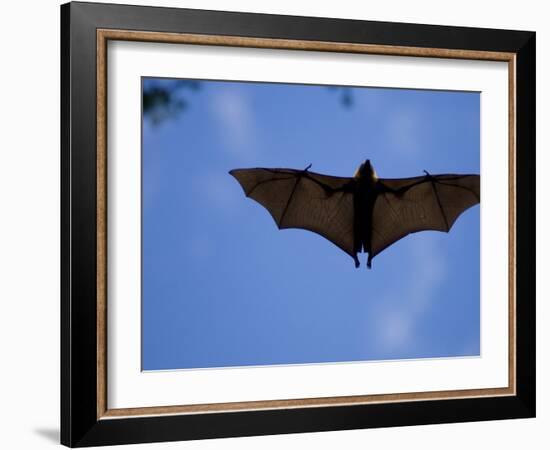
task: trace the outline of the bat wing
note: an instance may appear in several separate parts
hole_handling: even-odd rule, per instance
[[[432,230],[448,232],[451,228],[460,214],[480,201],[480,175],[465,175],[446,174],[442,175],[428,175],[414,178],[394,179],[379,179],[380,189],[373,208],[371,250],[369,257],[373,257],[400,239],[412,233],[427,230]]]
[[[351,256],[355,258],[354,245],[354,215],[353,194],[350,188],[351,178],[336,177],[319,174],[305,170],[283,169],[254,168],[250,169],[236,169],[229,172],[240,184],[244,191],[246,196],[252,198],[266,208],[273,218],[279,229],[296,228],[308,230],[323,236]]]

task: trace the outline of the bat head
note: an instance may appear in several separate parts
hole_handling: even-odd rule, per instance
[[[376,180],[377,178],[376,172],[371,164],[369,159],[367,159],[359,166],[354,175],[354,178],[361,178],[365,179]]]

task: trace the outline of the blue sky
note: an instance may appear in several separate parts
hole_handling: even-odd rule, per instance
[[[479,173],[479,93],[369,88],[350,88],[352,105],[346,108],[341,101],[343,90],[324,87],[284,84],[202,81],[198,91],[180,91],[188,105],[182,112],[155,125],[146,116],[143,122],[142,179],[142,368],[148,370],[283,364],[295,364],[480,355],[479,244],[479,205],[462,214],[449,234],[429,231],[407,236],[374,258],[372,271],[365,268],[366,255],[360,255],[361,267],[356,270],[351,258],[324,238],[304,230],[279,230],[265,209],[244,195],[240,186],[228,173],[230,169],[252,167],[283,167],[303,169],[311,163],[314,172],[351,177],[359,164],[368,157],[382,179],[422,175],[424,169],[431,173]],[[144,87],[172,85],[173,80],[144,79]]]

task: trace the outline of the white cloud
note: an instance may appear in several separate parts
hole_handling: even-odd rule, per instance
[[[437,247],[435,239],[412,239],[407,243],[409,247],[408,262],[404,262],[411,267],[410,275],[407,279],[387,285],[387,291],[380,296],[380,308],[376,314],[376,334],[378,343],[382,350],[391,351],[415,347],[416,325],[437,298],[437,292],[445,280],[447,270],[444,256]]]
[[[414,240],[412,245],[413,253],[414,267],[409,298],[410,305],[416,314],[421,314],[427,309],[435,298],[435,294],[445,279],[446,271],[445,259],[437,247],[435,239],[423,239],[422,241],[418,240]]]
[[[411,335],[412,320],[409,314],[403,311],[391,310],[393,311],[386,311],[386,314],[377,322],[381,325],[378,330],[378,333],[380,338],[379,342],[384,349],[391,350],[401,348],[410,341]]]
[[[255,153],[256,149],[254,145],[254,131],[255,127],[253,114],[251,110],[249,98],[240,90],[236,87],[222,89],[216,90],[215,94],[211,95],[211,106],[214,117],[218,120],[220,132],[226,148],[232,155],[243,159]]]
[[[417,111],[403,108],[391,112],[391,118],[386,121],[386,127],[385,131],[387,136],[388,147],[393,153],[401,158],[414,158],[418,153],[420,149],[419,138],[419,131],[422,124]]]

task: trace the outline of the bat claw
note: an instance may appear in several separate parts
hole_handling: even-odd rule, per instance
[[[360,264],[359,260],[356,255],[354,258],[355,266],[355,268],[359,268]]]

